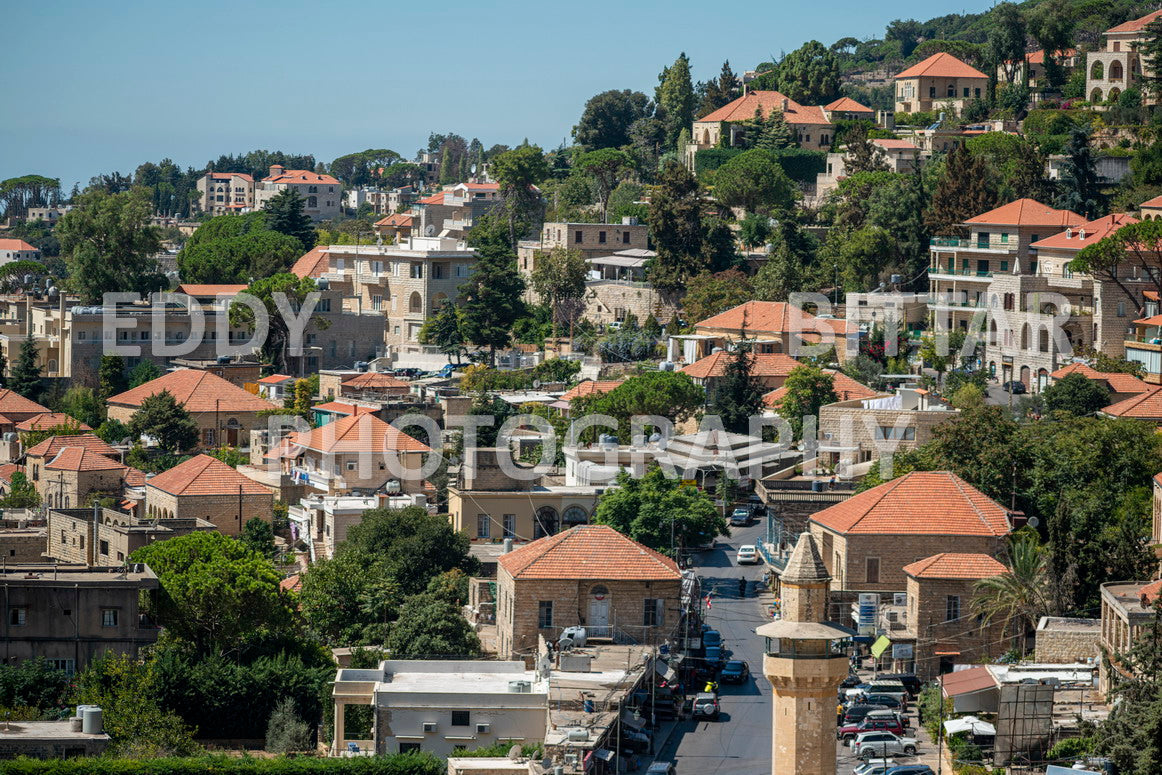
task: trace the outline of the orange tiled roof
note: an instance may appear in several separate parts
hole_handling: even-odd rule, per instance
[[[680,579],[682,574],[673,560],[632,540],[607,525],[580,525],[563,532],[537,540],[499,557],[498,564],[516,579],[571,579],[623,581],[659,581]]]
[[[786,377],[795,368],[803,364],[796,359],[784,354],[766,354],[760,353],[752,355],[751,375],[757,377]],[[682,372],[695,379],[724,376],[734,357],[734,353],[720,350],[682,368]]]
[[[45,464],[45,469],[73,471],[91,471],[123,469],[124,465],[118,461],[80,446],[66,446],[57,453],[50,461]]]
[[[1141,207],[1162,208],[1162,195],[1160,195],[1144,202],[1138,206]]]
[[[898,139],[877,138],[870,142],[886,150],[919,150],[918,147],[908,140]]]
[[[954,474],[948,471],[922,472],[916,470],[858,494],[847,500],[812,515],[811,521],[842,534],[1004,536],[1010,532],[1009,512]]]
[[[255,412],[278,407],[273,404],[212,373],[193,369],[179,369],[108,399],[109,404],[134,408],[139,407],[145,399],[167,389],[187,411],[193,413],[216,412]]]
[[[974,78],[987,79],[988,76],[947,52],[939,52],[895,75],[894,79],[925,77],[950,78]]]
[[[912,563],[903,567],[903,572],[915,578],[952,579],[980,579],[994,576],[1007,572],[1006,567],[990,555],[979,553],[940,553]]]
[[[410,389],[410,384],[388,374],[376,372],[365,372],[341,383],[343,387],[363,389],[378,389],[403,388]]]
[[[1152,389],[1149,385],[1131,374],[1100,372],[1087,365],[1080,363],[1072,363],[1054,372],[1050,375],[1055,381],[1074,373],[1078,373],[1090,380],[1106,382],[1111,390],[1116,393],[1141,393]]]
[[[52,458],[61,450],[66,447],[80,447],[96,453],[110,457],[117,457],[120,453],[93,433],[83,433],[78,435],[60,436],[52,436],[31,447],[26,454],[31,457]]]
[[[305,170],[296,170],[284,169],[279,175],[268,175],[262,182],[297,184],[308,184],[339,185],[339,181],[332,176]]]
[[[1143,30],[1152,22],[1162,16],[1162,10],[1157,10],[1137,19],[1125,22],[1106,30],[1106,34],[1113,33],[1139,32]]]
[[[246,173],[226,172],[209,172],[208,176],[213,179],[231,179],[236,177],[244,179],[248,181],[254,181],[251,175]]]
[[[0,481],[11,482],[12,476],[14,473],[23,472],[23,468],[16,464],[8,463],[6,464],[0,465]]]
[[[289,380],[295,380],[296,378],[290,375],[274,374],[257,380],[259,384],[280,384]]]
[[[966,223],[973,223],[995,225],[1034,226],[1054,226],[1063,228],[1084,223],[1085,218],[1071,211],[1056,209],[1029,198],[1022,198],[969,219]]]
[[[301,591],[302,587],[301,574],[294,574],[281,580],[279,584],[280,588],[284,591],[292,591],[296,592]]]
[[[696,323],[694,328],[720,329],[740,332],[744,327],[748,334],[783,334],[797,330],[796,325],[808,334],[815,332],[816,320],[821,320],[823,324],[829,326],[838,334],[844,334],[855,331],[856,327],[841,319],[819,319],[810,313],[799,309],[785,302],[748,301],[731,309]]]
[[[23,421],[15,425],[17,431],[27,432],[51,429],[64,425],[73,425],[81,431],[92,431],[91,427],[79,421],[64,413],[52,412],[46,412]]]
[[[428,205],[436,205],[443,204],[444,200],[444,193],[440,192],[417,200],[417,204]]]
[[[379,453],[388,451],[405,452],[432,452],[428,446],[371,414],[360,414],[341,418],[306,433],[293,433],[288,437],[294,445],[320,452],[334,454],[365,452]]]
[[[1045,49],[1040,49],[1026,54],[1025,59],[1029,64],[1043,64],[1045,60]],[[1072,57],[1077,54],[1076,49],[1072,48],[1060,49],[1056,54],[1057,57],[1062,58]]]
[[[1101,410],[1102,414],[1112,417],[1162,421],[1162,388],[1151,386],[1148,390],[1110,405]]]
[[[11,238],[0,239],[0,250],[7,251],[38,251],[39,249],[23,240]]]
[[[235,295],[245,290],[248,286],[244,284],[181,284],[178,288],[178,292],[197,297],[202,296]]]
[[[326,246],[316,246],[299,258],[291,268],[290,272],[301,278],[308,277],[318,277],[329,270],[329,257],[326,252]]]
[[[1135,320],[1134,323],[1137,324],[1149,326],[1162,326],[1162,314],[1159,314],[1146,318]]]
[[[951,697],[983,690],[996,688],[998,685],[996,680],[986,666],[979,666],[944,674],[939,677],[944,696]]]
[[[1140,220],[1132,215],[1124,213],[1116,213],[1095,220],[1075,225],[1070,228],[1035,242],[1031,246],[1039,249],[1050,248],[1080,250],[1099,241],[1116,232],[1124,226],[1136,223]]]
[[[414,219],[413,215],[405,213],[393,213],[375,222],[374,226],[412,226]]]
[[[125,485],[129,487],[140,487],[145,485],[147,481],[147,473],[131,466],[126,466],[126,470],[123,476]]]
[[[611,391],[623,383],[624,380],[585,380],[573,387],[561,396],[559,400],[568,402],[579,397],[607,393]]]
[[[205,454],[200,454],[148,480],[148,486],[176,496],[247,495],[269,495],[271,491],[220,460]]]
[[[848,97],[842,97],[824,106],[824,110],[830,112],[863,112],[870,113],[874,112],[872,108],[867,107]]]
[[[703,122],[722,122],[743,121],[753,119],[758,110],[765,119],[774,111],[782,111],[786,122],[790,124],[818,124],[827,125],[831,123],[826,117],[821,106],[804,106],[794,101],[777,91],[768,91],[756,90],[738,98],[697,120]]]
[[[842,372],[825,369],[824,372],[833,375],[833,387],[839,401],[844,401],[871,398],[881,394],[867,386],[860,383]],[[764,406],[775,408],[780,405],[787,392],[786,386],[782,386],[762,396]]]
[[[340,401],[330,401],[313,406],[312,409],[325,412],[350,416],[368,414],[375,414],[377,410],[371,407],[357,405]]]
[[[28,399],[9,389],[0,389],[0,414],[5,415],[36,414],[41,414],[51,412],[48,408]]]

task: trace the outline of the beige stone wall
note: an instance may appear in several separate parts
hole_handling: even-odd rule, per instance
[[[1036,631],[1035,661],[1041,663],[1063,663],[1084,662],[1099,655],[1100,627],[1088,627],[1071,630],[1054,628]]]
[[[664,326],[680,307],[678,301],[669,294],[664,294],[643,283],[609,280],[594,280],[586,283],[585,309],[584,316],[597,324],[606,324],[624,319],[631,312],[641,324],[651,315]]]
[[[41,563],[47,559],[43,556],[46,550],[47,536],[47,528],[23,528],[0,529],[0,558],[7,563]]]
[[[590,520],[596,507],[597,496],[593,494],[565,494],[546,491],[499,491],[465,490],[449,486],[448,493],[448,505],[449,519],[456,530],[465,534],[474,542],[496,542],[506,537],[504,533],[505,515],[514,517],[514,538],[518,541],[529,541],[541,536],[537,528],[536,515],[539,509],[546,508],[555,510],[557,530],[564,529],[575,524],[584,524]],[[479,515],[488,515],[488,536],[480,535]],[[565,511],[578,518],[578,522],[564,523]],[[556,532],[550,524],[549,532]]]
[[[899,112],[911,112],[952,109],[959,112],[966,103],[985,94],[988,82],[987,78],[950,78],[918,77],[895,80],[896,97],[895,110]]]
[[[255,517],[271,523],[274,497],[271,493],[234,495],[200,495],[178,496],[147,485],[145,515],[149,519],[198,518],[213,523],[221,533],[232,536],[239,535],[246,522]]]
[[[910,411],[887,409],[864,409],[861,402],[857,400],[834,403],[820,408],[819,429],[823,445],[837,445],[845,448],[858,447],[857,462],[876,459],[893,452],[913,449],[931,440],[934,428],[943,422],[955,420],[960,414],[956,411]],[[884,435],[901,434],[905,437],[876,439],[879,427],[900,428]],[[840,453],[828,452],[833,462],[841,457]],[[845,451],[842,456],[846,459],[851,453]]]
[[[50,506],[69,508],[83,507],[90,494],[95,493],[117,494],[121,491],[123,469],[91,471],[72,471],[44,469],[42,460],[38,465],[38,475],[33,483],[43,502]]]
[[[250,430],[267,428],[268,418],[257,416],[257,412],[233,412],[223,409],[222,411],[194,412],[190,415],[199,428],[199,448],[210,448],[226,444],[241,446],[249,444]],[[137,408],[110,404],[108,410],[108,417],[129,424]],[[230,426],[232,420],[237,424],[237,430],[232,430]]]
[[[1004,637],[1003,622],[995,621],[987,625],[978,620],[972,609],[975,580],[955,579],[918,579],[907,577],[909,625],[917,637],[914,672],[923,680],[930,680],[939,674],[941,658],[936,652],[960,652],[952,659],[959,664],[970,664],[1003,654],[1010,647],[1010,641]],[[948,600],[950,596],[959,598],[960,617],[948,620]]]

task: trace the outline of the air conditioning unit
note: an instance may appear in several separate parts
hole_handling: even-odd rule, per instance
[[[893,605],[900,606],[907,606],[907,593],[893,593]]]
[[[475,725],[477,734],[490,734],[490,723],[479,723]]]
[[[571,766],[576,766],[579,762],[579,756],[576,754],[566,754],[564,757],[564,764]]]
[[[437,722],[432,721],[423,722],[423,731],[426,733],[436,732],[437,728]]]

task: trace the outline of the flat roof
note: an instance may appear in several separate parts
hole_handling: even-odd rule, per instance
[[[70,730],[70,721],[66,719],[58,721],[19,721],[0,726],[0,740],[54,740],[61,739],[84,740],[109,740],[109,735],[105,733],[90,734]]]
[[[117,583],[138,585],[144,583],[157,584],[157,578],[153,571],[143,564],[131,564],[127,566],[105,566],[89,567],[77,564],[63,565],[48,563],[29,563],[17,565],[7,565],[0,569],[0,583],[19,585],[23,583],[45,583],[62,582],[73,584],[104,586]]]

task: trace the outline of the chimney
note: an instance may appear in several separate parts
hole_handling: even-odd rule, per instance
[[[284,167],[282,165],[274,164],[269,167],[269,176],[272,178],[282,175],[284,171]]]
[[[784,113],[788,111],[789,101],[785,96],[782,100],[782,110]]]

